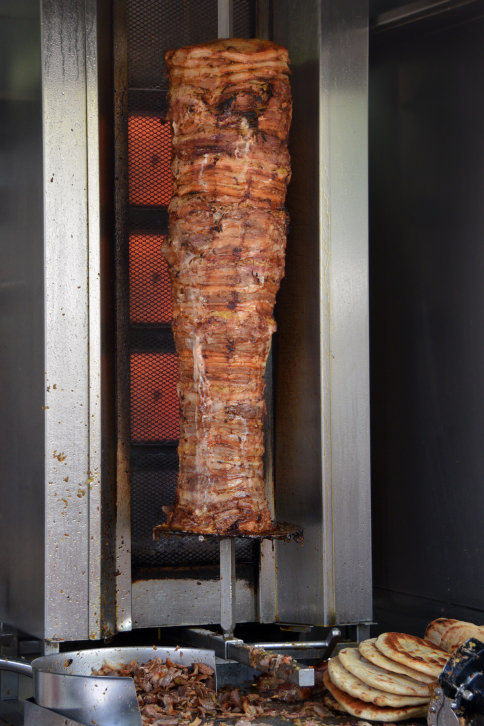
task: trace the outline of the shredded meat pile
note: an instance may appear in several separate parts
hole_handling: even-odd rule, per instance
[[[287,141],[291,116],[291,104],[287,50],[268,41],[229,39],[167,52],[166,61],[170,81],[169,114],[173,130],[173,160],[174,192],[169,208],[169,236],[163,247],[173,285],[173,331],[179,359],[178,393],[180,405],[179,477],[174,508],[165,508],[169,529],[205,533],[248,532],[259,534],[271,528],[271,518],[264,491],[263,468],[264,372],[275,323],[273,317],[275,298],[284,270],[287,217],[284,204],[290,169]]]
[[[117,676],[132,677],[135,683],[143,726],[174,726],[179,723],[194,726],[211,723],[216,719],[233,719],[242,726],[245,721],[252,722],[256,719],[266,717],[283,717],[292,721],[304,718],[326,718],[332,715],[317,696],[319,688],[302,688],[286,683],[272,676],[261,676],[255,689],[251,689],[247,692],[234,688],[227,688],[216,692],[214,673],[211,667],[202,663],[196,663],[192,666],[185,666],[173,663],[169,658],[164,661],[156,657],[143,664],[134,662],[117,667],[107,664],[92,673],[98,676]],[[316,682],[321,681],[316,670]]]

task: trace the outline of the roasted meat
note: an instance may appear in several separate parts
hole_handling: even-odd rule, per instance
[[[228,39],[167,52],[166,61],[170,82],[169,113],[173,131],[173,197],[169,206],[169,236],[163,247],[173,285],[173,331],[179,359],[178,393],[180,406],[179,476],[175,504],[168,512],[169,529],[206,533],[249,532],[258,534],[271,528],[271,518],[264,490],[263,465],[264,373],[275,324],[273,317],[275,298],[284,270],[287,217],[284,204],[290,169],[287,141],[291,116],[288,56],[285,49],[267,41]]]
[[[225,723],[225,719],[237,719],[237,723],[251,723],[256,718],[278,718],[293,722],[303,718],[322,718],[311,723],[327,723],[327,718],[332,715],[323,705],[320,697],[321,687],[320,683],[314,688],[301,688],[282,681],[274,676],[262,676],[249,688],[242,690],[234,688],[215,689],[215,674],[209,665],[195,662],[192,666],[181,665],[168,659],[155,658],[141,664],[134,661],[120,665],[104,664],[100,669],[92,671],[92,675],[130,677],[134,680],[143,726],[175,726],[179,724],[202,726],[215,723]]]

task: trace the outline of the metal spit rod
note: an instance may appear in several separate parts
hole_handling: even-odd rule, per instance
[[[308,643],[303,642],[291,644],[272,643],[257,644],[247,644],[239,638],[227,638],[207,629],[195,628],[188,628],[184,630],[183,640],[189,645],[213,650],[217,657],[227,660],[233,660],[251,667],[262,672],[270,674],[295,684],[301,687],[314,685],[314,671],[312,667],[299,666],[295,659],[286,657],[282,658],[276,654],[268,652],[269,649],[274,650],[282,649],[289,651],[291,645],[295,645],[296,649],[305,649],[307,657],[309,654],[309,650],[329,653],[335,642],[341,635],[341,631],[337,628],[332,628],[326,640]]]
[[[300,686],[314,686],[314,669],[310,667],[300,667],[295,660],[286,658],[281,662],[277,656],[269,653],[265,650],[244,643],[240,638],[226,638],[209,630],[197,628],[187,628],[184,632],[183,639],[188,645],[197,643],[197,647],[212,649],[217,657],[227,660],[234,660],[260,671],[276,676]]]
[[[219,543],[220,551],[220,599],[221,605],[220,624],[225,638],[232,638],[236,624],[236,616],[235,609],[236,599],[235,595],[236,581],[235,552],[235,538],[222,538]]]
[[[232,0],[218,0],[218,38],[230,38],[233,34],[233,4]]]
[[[285,656],[283,661],[279,662],[280,656],[274,655],[263,649],[234,640],[234,641],[227,643],[227,658],[232,659],[263,672],[271,674],[302,687],[307,686],[314,686],[315,682],[314,669],[310,667],[299,666],[296,660],[291,657]]]
[[[235,541],[233,537],[220,538],[220,586],[221,608],[220,623],[223,635],[214,652],[222,651],[224,659],[232,659],[261,671],[271,673],[271,665],[277,662],[274,657],[261,647],[247,646],[242,640],[234,638],[233,634],[236,624],[236,615],[235,611],[236,603],[235,590],[236,584]],[[300,686],[314,686],[314,669],[300,667],[294,659],[284,658],[285,662],[277,663],[277,675]],[[217,641],[220,636],[213,635]]]
[[[233,636],[236,624],[236,578],[235,533],[229,535],[216,535],[219,540],[220,566],[220,623],[223,635],[218,635],[211,631],[194,628],[185,629],[185,643],[213,650],[217,656],[226,660],[231,659],[263,672],[276,676],[300,686],[314,686],[314,669],[309,667],[300,667],[293,657],[269,652],[259,645],[248,645]],[[272,529],[255,535],[241,535],[262,539],[266,538],[302,542],[302,533],[299,527],[285,523],[276,523]],[[167,530],[166,525],[159,525],[153,529],[153,537],[166,536],[178,536],[191,534]],[[340,634],[339,630],[333,629],[330,636],[332,643]],[[201,540],[215,535],[197,535]],[[328,647],[330,643],[322,642],[321,646]],[[309,649],[304,649],[304,655],[308,655]]]

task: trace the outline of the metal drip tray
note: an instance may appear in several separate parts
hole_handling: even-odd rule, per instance
[[[193,532],[171,529],[165,524],[158,525],[153,528],[153,538],[158,539],[162,537],[178,536],[189,537],[202,541],[219,541],[228,538],[237,538],[263,540],[263,539],[280,540],[288,542],[292,540],[302,545],[303,541],[303,533],[302,528],[298,525],[292,524],[285,522],[274,522],[272,528],[255,533],[242,531],[235,529],[231,531],[221,533],[205,532]]]

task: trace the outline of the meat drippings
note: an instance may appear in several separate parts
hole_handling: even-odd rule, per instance
[[[258,534],[271,528],[271,517],[264,491],[263,464],[264,438],[264,372],[275,324],[273,317],[275,298],[284,270],[287,217],[283,206],[290,172],[287,144],[291,109],[287,50],[267,41],[231,39],[167,52],[166,61],[170,81],[169,114],[173,130],[173,197],[169,206],[169,236],[163,246],[173,285],[173,332],[179,359],[178,393],[180,405],[179,478],[174,506],[168,510],[168,528],[185,531],[209,533],[245,532]]]

